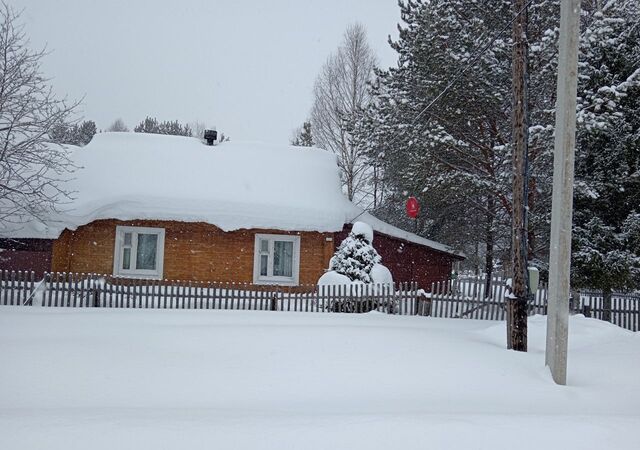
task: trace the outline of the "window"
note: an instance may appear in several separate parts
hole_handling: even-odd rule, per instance
[[[163,259],[165,230],[161,228],[131,227],[120,226],[116,226],[116,238],[114,258],[114,275],[145,278],[162,278],[163,272]]]
[[[256,234],[255,239],[254,262],[254,283],[259,284],[276,284],[297,285],[299,268],[300,240],[299,236],[278,235],[264,234]]]

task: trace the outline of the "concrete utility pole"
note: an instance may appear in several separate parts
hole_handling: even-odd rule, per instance
[[[508,348],[519,351],[527,351],[527,303],[529,291],[528,287],[527,262],[527,231],[528,225],[526,204],[528,196],[528,129],[529,125],[528,114],[528,75],[527,71],[528,49],[527,33],[528,13],[526,0],[514,0],[514,9],[516,16],[513,25],[513,93],[514,98],[513,127],[513,174],[512,248],[513,254],[513,270],[512,297],[507,300],[507,344]]]
[[[555,134],[553,185],[550,248],[549,283],[546,352],[546,364],[550,367],[553,379],[557,384],[566,385],[570,281],[571,243],[575,137],[576,123],[577,86],[580,4],[580,0],[561,0],[561,7],[558,74]]]

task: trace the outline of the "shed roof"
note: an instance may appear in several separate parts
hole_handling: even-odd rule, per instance
[[[61,212],[53,214],[41,221],[30,221],[19,227],[6,228],[0,231],[0,236],[20,238],[57,238],[65,228],[73,229],[98,219],[151,219],[210,223],[226,231],[256,228],[301,231],[335,232],[355,218],[370,224],[375,231],[449,253],[460,255],[446,246],[394,227],[370,215],[349,201],[342,193],[335,155],[320,149],[245,142],[225,142],[216,146],[207,146],[195,138],[137,133],[99,133],[86,147],[71,147],[71,159],[78,168],[64,184],[63,188],[74,193],[72,202],[60,206]]]

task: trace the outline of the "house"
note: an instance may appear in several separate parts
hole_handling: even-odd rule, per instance
[[[96,135],[88,146],[73,149],[72,159],[78,169],[63,187],[72,193],[72,200],[43,221],[30,221],[19,227],[0,228],[0,268],[16,270],[56,271],[112,274],[123,277],[293,285],[314,284],[326,269],[330,258],[356,218],[371,225],[376,233],[374,244],[397,281],[417,281],[424,287],[449,277],[453,262],[462,259],[462,255],[443,245],[396,228],[374,217],[347,200],[342,193],[335,156],[320,149],[231,142],[209,147],[196,138],[135,133],[104,133]]]

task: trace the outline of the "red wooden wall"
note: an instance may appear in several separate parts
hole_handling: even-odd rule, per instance
[[[375,232],[373,245],[382,258],[382,262],[391,272],[395,282],[417,282],[420,288],[430,291],[432,283],[449,280],[451,274],[453,262],[462,258],[435,250],[427,247]],[[350,225],[336,234],[334,241],[337,248],[342,241],[348,234],[351,229]]]
[[[33,271],[40,277],[47,271],[51,271],[52,249],[53,240],[43,239],[0,239],[0,270]]]

